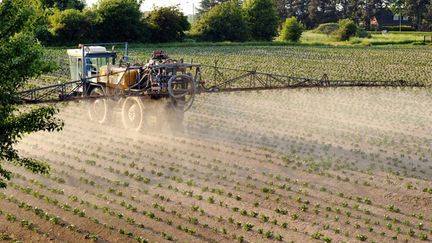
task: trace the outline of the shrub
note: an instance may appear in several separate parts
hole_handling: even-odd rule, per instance
[[[357,26],[356,25],[352,20],[348,19],[342,19],[340,20],[339,21],[339,27],[338,31],[334,34],[336,34],[336,38],[341,41],[346,41],[356,34],[357,30]]]
[[[366,29],[360,27],[358,28],[357,29],[355,36],[361,38],[369,38],[373,37],[371,35]]]
[[[275,1],[271,0],[245,0],[243,3],[243,9],[245,20],[251,33],[251,38],[258,40],[263,40],[270,41],[277,34],[278,20]]]
[[[170,6],[172,7],[164,7],[158,8],[152,11],[149,15],[147,19],[150,25],[152,33],[152,41],[158,42],[182,41],[185,36],[184,31],[189,30],[190,28],[190,24],[187,19],[187,17],[176,7]]]
[[[399,26],[382,26],[381,28],[382,30],[393,31],[401,31],[399,30],[406,31],[415,31],[415,28],[411,26],[403,25],[401,27]]]
[[[209,11],[203,14],[193,26],[192,29],[192,35],[201,41],[244,41],[248,40],[249,32],[241,11],[239,7],[239,0],[230,0],[214,7]]]
[[[95,11],[98,23],[95,29],[97,30],[99,36],[99,40],[104,42],[115,41],[146,41],[148,37],[149,28],[147,23],[143,20],[141,10],[140,12],[141,1],[127,0],[100,0]]]
[[[298,42],[304,30],[304,26],[298,21],[296,17],[292,17],[287,19],[286,20],[282,27],[281,35],[281,39],[287,41]]]
[[[49,16],[49,30],[55,42],[61,44],[74,44],[82,42],[86,42],[90,41],[95,37],[91,34],[93,33],[92,27],[94,23],[92,21],[91,12],[82,12],[78,10],[74,9],[68,9],[64,11],[54,10],[53,15]]]
[[[337,23],[323,23],[325,24],[320,24],[314,31],[314,32],[319,33],[326,34],[328,35],[333,33],[339,29],[339,24]]]

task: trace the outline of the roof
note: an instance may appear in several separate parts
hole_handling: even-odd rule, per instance
[[[412,22],[411,18],[405,18],[408,16],[403,16],[402,20],[400,21],[399,19],[395,20],[394,17],[395,15],[388,9],[381,9],[380,12],[379,10],[375,16],[377,24],[381,26],[397,26],[401,24],[404,25],[410,25],[413,23]]]
[[[112,52],[108,52],[105,47],[99,46],[85,46],[85,54],[91,53],[94,54],[98,53],[102,54],[106,53],[110,53]],[[68,56],[81,57],[82,57],[83,49],[81,48],[79,49],[68,49],[67,52]]]

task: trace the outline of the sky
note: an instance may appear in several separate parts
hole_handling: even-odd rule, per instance
[[[200,0],[144,0],[144,2],[141,8],[142,11],[151,11],[154,7],[155,6],[159,7],[162,6],[167,6],[178,5],[183,12],[187,15],[189,15],[193,14],[193,4],[198,9]],[[88,6],[98,2],[98,0],[86,0]]]

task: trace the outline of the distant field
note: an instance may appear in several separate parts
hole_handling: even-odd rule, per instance
[[[182,58],[187,62],[191,61],[207,65],[214,65],[217,59],[219,66],[243,69],[256,69],[260,71],[284,74],[294,76],[313,78],[320,78],[326,73],[330,79],[381,80],[404,80],[432,84],[432,66],[430,62],[432,58],[432,51],[430,46],[375,46],[371,47],[349,46],[313,46],[303,45],[299,46],[285,45],[271,45],[231,44],[215,44],[186,46],[186,44],[170,45],[131,45],[130,52],[132,62],[145,63],[151,56],[152,51],[156,49],[163,49],[173,58],[178,59]],[[62,76],[64,81],[68,79],[69,73],[66,52],[66,48],[48,48],[47,53],[47,58],[61,63],[60,68],[53,76]],[[43,84],[58,82],[57,78],[45,76]],[[212,73],[209,68],[203,68],[204,78],[210,78]]]
[[[316,33],[313,31],[307,31],[302,34],[301,42],[305,44],[313,44],[342,45],[358,45],[362,46],[375,45],[402,44],[420,44],[424,41],[426,41],[426,44],[432,42],[432,32],[403,32],[393,31],[384,33],[379,31],[375,32],[371,32],[371,38],[360,38],[354,37],[349,41],[339,42],[335,40],[333,36],[324,34]]]

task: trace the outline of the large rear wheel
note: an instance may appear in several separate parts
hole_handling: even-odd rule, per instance
[[[173,107],[177,110],[184,112],[190,109],[194,101],[195,96],[196,92],[196,87],[195,82],[191,74],[179,74],[179,75],[172,76],[168,82],[168,91],[171,98]]]
[[[124,101],[122,107],[122,120],[123,126],[127,129],[133,130],[137,131],[140,130],[143,124],[144,116],[144,107],[140,98],[138,97],[127,97]]]
[[[102,88],[100,87],[93,87],[90,92],[90,97],[94,97],[94,100],[90,100],[90,102],[88,106],[88,113],[90,120],[96,122],[100,124],[107,122],[108,118],[108,102],[106,98],[96,98],[99,96],[103,96],[104,92]]]

